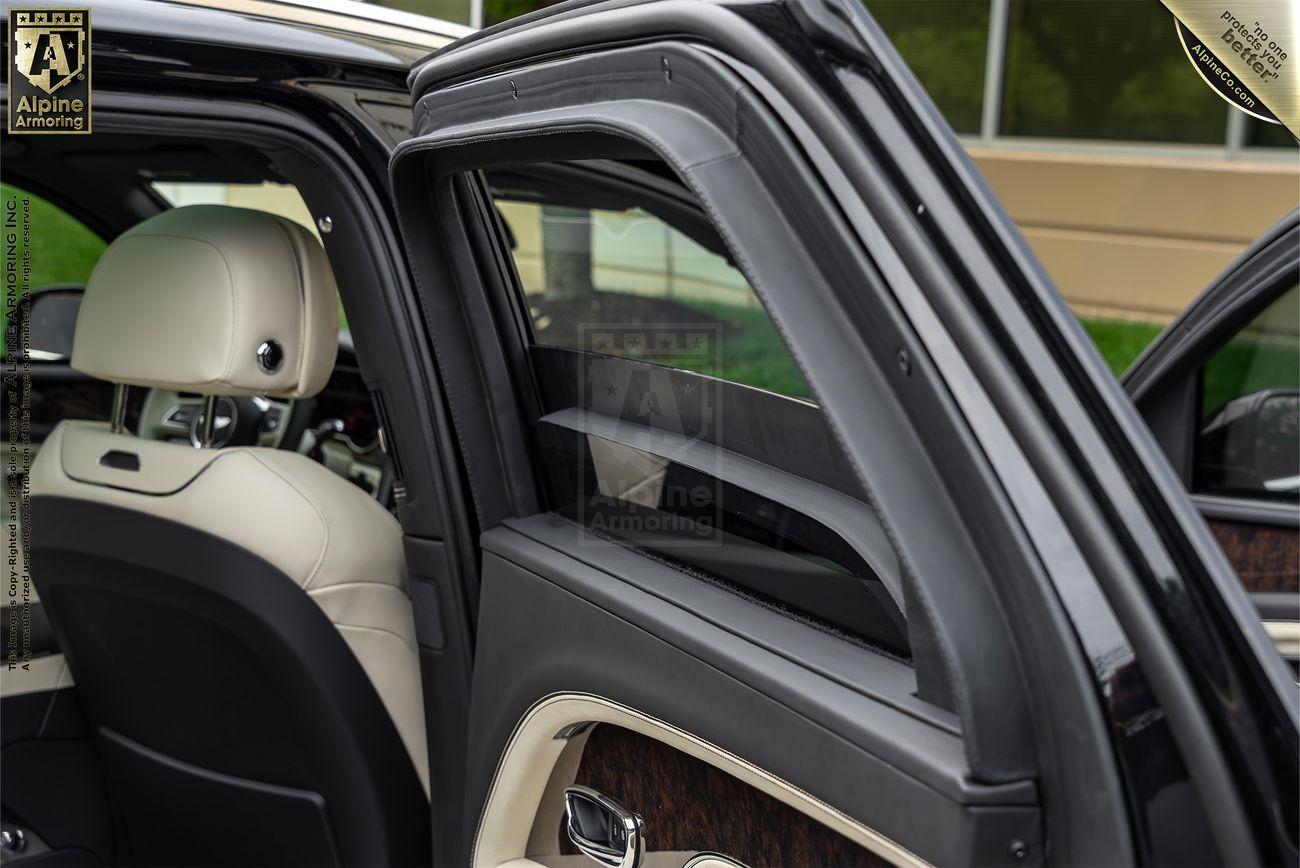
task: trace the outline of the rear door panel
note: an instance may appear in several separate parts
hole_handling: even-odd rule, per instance
[[[657,793],[654,802],[629,805],[644,813],[652,852],[725,849],[761,833],[769,845],[732,855],[754,865],[813,864],[887,862],[1013,863],[1043,859],[1037,787],[1002,751],[1026,747],[1004,739],[1023,719],[1004,715],[1002,736],[972,771],[969,736],[944,683],[963,662],[922,648],[925,669],[680,567],[607,539],[565,517],[542,513],[507,519],[484,533],[470,732],[467,814],[485,806],[465,845],[479,865],[528,856],[544,862],[563,856],[555,827],[557,788],[546,788],[564,749],[555,743],[544,757],[513,758],[511,740],[529,740],[529,717],[563,699],[596,701],[619,730],[596,739],[627,746],[635,720],[657,721],[645,753],[694,769],[673,743],[696,744],[703,762],[726,775],[729,787],[760,779],[792,812],[758,816],[710,797],[678,805],[673,786],[658,787],[656,769],[633,768],[598,778],[621,801]],[[573,60],[598,78],[641,80],[650,91],[677,88],[660,105],[597,99],[605,92],[595,80],[587,94],[568,94],[563,83],[584,80],[584,71],[545,64],[462,88],[431,92],[416,107],[430,134],[405,145],[393,174],[416,271],[428,280],[442,264],[426,253],[434,222],[413,209],[447,212],[436,204],[444,173],[480,166],[496,169],[533,159],[648,157],[651,142],[678,174],[692,175],[722,199],[705,210],[728,240],[732,255],[775,311],[818,322],[823,342],[859,342],[830,311],[807,304],[806,291],[819,280],[789,241],[758,222],[719,217],[746,207],[736,195],[753,169],[737,159],[734,123],[726,134],[703,118],[750,107],[727,92],[737,83],[717,61],[690,47],[666,44],[645,52],[620,51]],[[702,419],[673,414],[652,424],[687,440],[716,479],[734,481],[747,460],[775,475],[795,474],[817,497],[781,496],[832,527],[850,518],[830,505],[846,499],[872,517],[835,437],[817,438],[823,414],[805,403],[676,371],[662,387],[701,389],[714,398]],[[599,420],[630,434],[639,400],[612,399],[596,389],[591,367],[555,365],[557,350],[532,348],[545,418],[519,420],[528,435],[571,417],[580,429]],[[485,118],[484,100],[508,115],[516,92],[539,95],[524,118]],[[800,357],[811,381],[833,381],[824,356]],[[1000,628],[985,635],[983,667],[1005,652]],[[899,564],[886,534],[877,530],[876,562]],[[978,700],[1014,695],[1014,682],[1000,676]],[[871,413],[878,439],[903,435],[879,421],[890,405],[882,403]],[[609,364],[633,383],[635,362],[611,359]],[[568,757],[574,777],[601,760]],[[559,720],[554,735],[593,720]],[[531,782],[502,796],[503,779]],[[988,600],[968,608],[968,617],[987,611]],[[891,581],[900,605],[905,594],[899,577]],[[548,462],[545,441],[539,441],[536,462]],[[924,617],[908,632],[924,637]],[[948,596],[971,593],[958,583]],[[815,424],[790,427],[802,415]]]
[[[1033,786],[974,788],[961,776],[961,746],[951,719],[940,722],[896,707],[916,706],[905,667],[864,657],[858,662],[887,670],[870,674],[877,696],[855,690],[749,640],[736,626],[760,616],[730,594],[689,580],[669,568],[648,569],[639,556],[618,548],[589,556],[598,566],[572,561],[561,552],[576,547],[575,530],[540,515],[486,535],[482,629],[500,640],[484,644],[476,661],[470,777],[482,786],[496,774],[502,746],[532,706],[547,696],[587,694],[671,724],[856,817],[871,818],[859,844],[869,847],[882,836],[937,863],[965,861],[976,842],[978,805],[989,804],[1001,818],[999,833],[1027,834],[1035,819]],[[717,849],[765,823],[709,796],[694,807],[710,825],[693,838],[695,850]],[[818,632],[770,615],[769,623],[753,625],[765,635],[799,632],[808,648],[784,641],[785,652],[816,659],[844,653]],[[653,840],[675,850],[683,839],[670,828],[672,813],[661,812],[672,796],[668,790],[642,806]],[[657,792],[657,769],[623,768],[615,796],[628,801],[648,786]],[[786,863],[784,850],[742,854],[754,864],[820,864],[809,857]],[[922,839],[942,828],[943,851]],[[469,804],[487,800],[479,789],[470,793]],[[779,840],[787,830],[771,827],[768,834]],[[479,847],[492,830],[478,829]],[[873,852],[895,852],[881,841]],[[625,578],[636,575],[645,590]]]
[[[1186,673],[1143,598],[1143,570],[1170,571],[1131,483],[1131,424],[1080,329],[1049,345],[1067,314],[1040,279],[990,288],[1014,267],[1034,268],[962,161],[955,141],[857,5],[669,3],[574,6],[471,38],[414,70],[416,137],[399,148],[391,169],[404,234],[458,433],[482,539],[467,781],[466,853],[480,866],[521,858],[560,865],[559,792],[567,782],[598,784],[642,814],[661,864],[682,865],[695,847],[728,849],[755,827],[772,833],[771,846],[743,853],[751,865],[870,861],[990,864],[1177,862],[1254,853],[1231,836],[1245,822],[1232,803],[1203,822],[1194,785],[1229,780],[1220,756],[1187,754],[1209,728]],[[590,511],[570,514],[543,472],[550,455],[538,427],[562,421],[590,438],[593,424],[646,423],[636,412],[609,408],[601,390],[630,383],[600,380],[579,354],[534,345],[526,299],[484,177],[540,162],[578,166],[593,159],[656,172],[699,209],[778,327],[820,409],[804,438],[767,438],[810,406],[755,391],[751,413],[712,415],[692,428],[680,413],[648,424],[691,440],[721,483],[738,484],[733,453],[799,479],[780,503],[793,507],[798,489],[819,484],[874,515],[900,569],[890,596],[906,617],[907,653],[900,656],[740,584],[593,531]],[[777,800],[825,831],[805,834],[806,820],[726,812],[716,797],[678,805],[681,775],[710,780],[689,758]],[[788,850],[786,843],[829,833],[867,851]],[[828,497],[801,500],[808,518],[833,527],[841,513]],[[711,388],[709,375],[673,371],[661,388]],[[1181,818],[1177,831],[1158,817],[1169,809]],[[1131,505],[1126,532],[1114,513]]]

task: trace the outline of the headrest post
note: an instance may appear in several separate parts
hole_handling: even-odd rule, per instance
[[[216,395],[207,395],[205,401],[205,405],[202,423],[201,448],[210,448],[214,440],[216,427],[217,399]]]
[[[121,383],[115,384],[113,401],[110,420],[110,431],[115,434],[121,434],[125,432],[125,422],[128,385]]]

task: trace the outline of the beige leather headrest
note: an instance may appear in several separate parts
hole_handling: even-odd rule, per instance
[[[321,245],[309,231],[289,220],[263,212],[218,205],[198,205],[172,209],[138,224],[115,240],[102,256],[90,277],[78,316],[71,365],[85,374],[111,382],[213,394],[306,397],[321,391],[331,373],[337,352],[338,300],[333,274]]]

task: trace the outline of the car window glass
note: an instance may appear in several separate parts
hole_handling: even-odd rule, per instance
[[[6,183],[1,189],[6,208],[13,206],[15,214],[17,250],[17,254],[24,267],[30,270],[25,287],[15,285],[19,292],[34,293],[56,288],[84,286],[95,264],[106,247],[105,241],[67,212],[44,199]],[[61,323],[70,317],[75,320],[76,296],[68,290],[53,293],[61,296],[61,303],[47,299],[41,316],[56,316]],[[29,346],[35,360],[58,360],[65,354],[45,352],[39,347]],[[6,303],[0,328],[9,329],[12,306]],[[43,337],[38,335],[34,337],[39,344]],[[56,331],[65,332],[66,328],[60,327]]]
[[[287,218],[305,227],[319,238],[319,233],[314,220],[297,189],[291,185],[268,182],[258,183],[154,182],[151,187],[171,205],[176,207],[199,204],[220,204],[263,211]]]
[[[903,658],[910,656],[896,557],[873,509],[869,506],[781,336],[697,199],[660,162],[631,160],[503,166],[486,173],[512,258],[533,343],[529,350],[543,414],[532,430],[550,511],[578,524],[586,536],[617,543],[834,636]]]
[[[537,433],[548,487],[557,513],[582,525],[591,535],[630,546],[703,579],[845,638],[903,658],[911,657],[903,615],[880,574],[856,549],[823,523],[782,503],[676,459],[543,421]],[[841,518],[878,526],[863,505],[852,504],[847,507],[865,514]]]
[[[19,218],[31,229],[27,248],[31,270],[29,285],[34,290],[61,284],[84,284],[107,243],[78,220],[56,205],[12,185],[6,184],[1,187],[4,201],[15,200],[20,213],[25,209],[30,209],[25,218]]]
[[[630,199],[612,206],[589,207],[576,192],[548,188],[546,201],[538,201],[536,192],[506,177],[491,178],[500,213],[506,225],[537,344],[633,357],[717,377],[793,397],[809,398],[811,393],[761,303],[740,271],[728,260],[717,237],[701,238],[701,227],[691,227],[695,238]],[[681,332],[681,340],[637,332],[638,327]],[[708,341],[712,350],[700,352]]]
[[[1300,289],[1291,287],[1207,360],[1201,375],[1201,414],[1196,455],[1196,491],[1296,501],[1300,488]]]

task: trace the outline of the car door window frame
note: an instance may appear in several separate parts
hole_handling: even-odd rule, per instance
[[[715,519],[736,520],[736,515],[719,506],[729,500],[762,497],[753,487],[756,477],[740,467],[767,468],[788,480],[787,494],[802,487],[825,490],[825,497],[794,498],[803,507],[792,510],[772,501],[773,516],[747,510],[746,527],[756,532],[755,519],[771,531],[787,520],[810,521],[824,531],[813,556],[849,546],[856,576],[871,592],[854,604],[830,602],[836,593],[852,595],[850,587],[833,590],[839,580],[827,575],[821,588],[794,580],[779,587],[768,581],[759,592],[747,578],[714,578],[732,584],[741,593],[757,592],[776,606],[794,606],[793,617],[810,618],[825,629],[907,656],[906,640],[901,637],[903,592],[898,560],[820,410],[809,403],[724,378],[725,368],[719,367],[716,376],[675,368],[659,371],[651,348],[626,357],[590,348],[540,343],[533,329],[526,328],[532,378],[539,386],[538,403],[545,415],[528,419],[542,452],[544,493],[553,493],[558,483],[566,492],[560,503],[552,497],[548,507],[580,520],[606,521],[613,504],[596,497],[585,502],[569,500],[573,485],[583,482],[580,467],[563,468],[557,455],[581,465],[572,433],[598,438],[607,450],[646,447],[676,476],[704,473]],[[638,203],[653,217],[719,255],[730,256],[690,191],[657,174],[607,160],[497,166],[489,179],[509,178],[509,189],[523,201],[543,201],[554,192],[582,191],[588,202]],[[676,399],[666,402],[660,417],[650,421],[628,411],[658,393],[645,383],[658,378],[660,387],[670,381]],[[698,560],[681,541],[643,535],[639,538],[660,556],[674,557],[687,569]],[[530,325],[532,299],[523,291],[516,257],[510,257],[517,319]],[[613,401],[588,389],[593,364],[605,375],[627,384]],[[688,325],[609,324],[609,329],[640,334],[648,328],[673,333],[674,343],[691,329]],[[857,504],[861,527],[846,528],[843,511],[827,504],[839,495],[843,504]],[[664,520],[677,509],[662,506],[645,514],[612,516],[635,522]],[[658,437],[619,436],[662,421],[670,429]],[[716,419],[690,409],[707,395]],[[683,443],[697,460],[683,462]],[[775,349],[794,365],[783,343]],[[625,509],[646,511],[648,504],[634,504]],[[715,522],[709,532],[726,534]],[[722,345],[721,335],[706,343]],[[724,417],[728,424],[709,424]]]
[[[463,221],[467,209],[452,203],[458,175],[470,170],[502,165],[517,159],[555,159],[577,160],[589,157],[602,158],[621,155],[619,150],[582,152],[578,149],[562,147],[561,138],[575,135],[573,126],[566,127],[557,117],[555,130],[537,126],[520,128],[501,123],[500,108],[495,108],[485,84],[477,118],[462,113],[451,98],[440,99],[437,93],[422,97],[416,107],[417,119],[437,117],[437,131],[420,136],[400,147],[393,164],[394,186],[416,273],[420,275],[426,300],[432,293],[430,287],[436,286],[443,295],[460,295],[486,292],[472,268],[449,269],[449,259],[455,256],[456,238],[448,238],[447,227],[457,225],[450,219],[437,220],[439,216]],[[901,338],[896,331],[894,338],[885,337],[871,348],[888,359],[889,370],[896,370],[899,343],[912,346],[912,338]],[[581,132],[590,136],[600,130],[614,129],[618,140],[631,136],[622,116],[613,124],[597,124],[588,112],[581,121]],[[513,73],[511,78],[519,92],[555,94],[555,89],[546,89],[525,77],[526,70]],[[831,261],[817,263],[828,268],[858,268],[841,261],[832,252]],[[928,378],[934,374],[922,361],[923,357],[918,349],[916,373]],[[842,326],[829,325],[819,336],[824,349],[827,335],[842,334]],[[456,98],[465,98],[476,91],[474,82],[457,88]],[[951,411],[950,405],[942,410],[932,404],[925,412],[940,415],[932,417],[935,422]],[[935,487],[914,486],[914,493],[928,497]],[[470,355],[455,367],[480,365]],[[917,398],[921,388],[903,389],[908,398]],[[777,314],[778,321],[798,314],[786,310]],[[667,147],[658,136],[639,136]],[[822,207],[805,201],[802,206],[805,211]],[[973,468],[953,468],[957,478]],[[487,275],[487,280],[506,283],[496,275]],[[895,323],[879,323],[879,328],[896,328]],[[896,433],[908,429],[906,423],[892,430]],[[573,81],[583,78],[578,72],[570,72]],[[671,62],[675,70],[679,61],[675,54]],[[430,317],[433,328],[437,327],[438,317]],[[893,399],[892,386],[886,386],[886,393]],[[462,240],[463,248],[472,249],[472,245]],[[800,330],[810,328],[806,321],[799,326]],[[472,283],[467,285],[463,276],[468,274]],[[478,403],[486,403],[487,399],[479,396]],[[799,213],[801,207],[797,205],[792,213]],[[1025,575],[1023,567],[1015,574]],[[806,340],[812,332],[803,332]],[[443,368],[453,366],[444,361]]]

